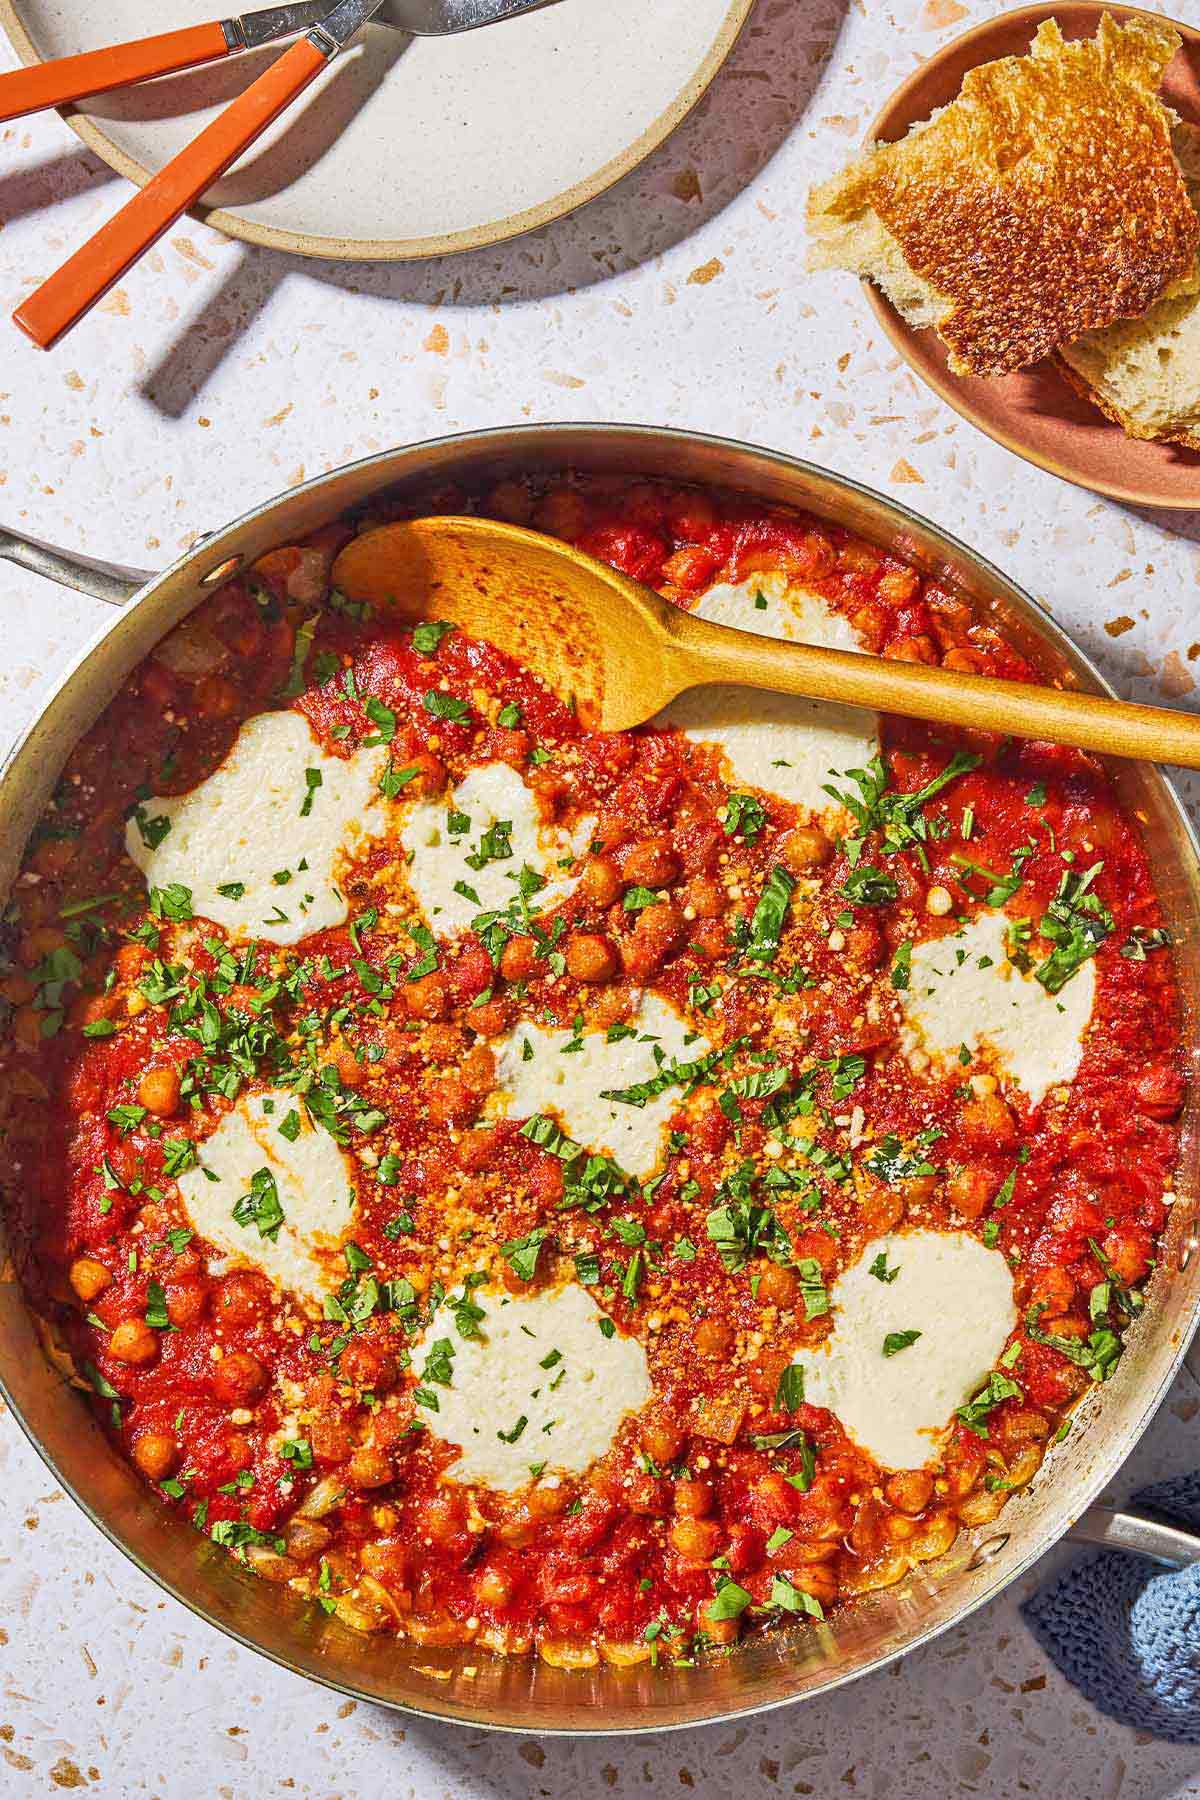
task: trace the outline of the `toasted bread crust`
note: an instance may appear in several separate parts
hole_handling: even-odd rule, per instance
[[[1121,427],[1127,436],[1138,440],[1174,443],[1200,452],[1200,434],[1185,428],[1176,430],[1169,427],[1149,428],[1118,408],[1095,388],[1056,351],[1052,359],[1057,370],[1074,392],[1097,408],[1107,419]]]
[[[1120,27],[1104,14],[1096,38],[1067,44],[1053,20],[1041,25],[1029,56],[1001,59],[968,72],[958,99],[895,145],[878,146],[812,195],[809,218],[819,236],[821,216],[845,221],[872,208],[897,240],[909,267],[946,301],[938,326],[955,371],[991,377],[1011,372],[1092,330],[1144,313],[1191,264],[1200,240],[1200,225],[1170,147],[1171,116],[1155,96],[1163,71],[1181,44],[1168,24],[1134,18]]]

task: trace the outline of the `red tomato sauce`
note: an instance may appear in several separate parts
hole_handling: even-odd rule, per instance
[[[20,1277],[109,1432],[184,1521],[354,1629],[541,1655],[558,1665],[690,1659],[899,1579],[1028,1483],[1078,1394],[1111,1372],[1166,1216],[1183,1087],[1177,990],[1145,850],[1098,763],[1077,751],[882,720],[882,774],[893,797],[921,790],[959,753],[975,760],[923,807],[923,836],[891,848],[871,829],[859,856],[809,814],[762,792],[752,830],[727,830],[731,784],[719,754],[668,729],[589,734],[562,701],[495,649],[451,630],[430,650],[329,592],[329,567],[351,525],[276,552],[202,605],[185,657],[161,649],[137,670],[75,752],[29,848],[7,919],[0,1079],[6,1207]],[[388,752],[408,799],[440,795],[480,764],[509,763],[564,828],[595,818],[569,897],[539,917],[540,935],[514,923],[425,946],[404,931],[395,839],[375,839],[345,874],[348,922],[285,949],[156,911],[124,846],[125,819],[147,796],[190,792],[216,768],[251,715],[298,708],[329,755],[351,756],[378,727],[368,697],[393,720]],[[1039,674],[957,595],[836,527],[734,498],[645,482],[567,480],[438,497],[432,511],[472,506],[558,534],[690,607],[709,586],[781,571],[849,620],[865,648],[886,657],[1035,681]],[[875,1236],[916,1226],[973,1233],[1008,1257],[1021,1318],[996,1377],[927,1469],[881,1471],[828,1413],[791,1391],[784,1371],[830,1330],[829,1288]],[[645,1345],[654,1397],[587,1471],[501,1493],[452,1479],[457,1449],[438,1437],[411,1353],[424,1334],[450,1333],[451,1301],[473,1267],[510,1296],[582,1280],[620,1331]],[[1041,922],[1065,878],[1094,865],[1096,1002],[1078,1074],[1037,1108],[979,1061],[912,1071],[897,1042],[905,948],[976,916],[990,881],[963,861],[1021,878],[1003,907],[1042,959]],[[314,1318],[249,1263],[224,1264],[191,1228],[175,1181],[238,1098],[309,1079],[334,1094],[354,1176],[352,1243],[331,1316]],[[654,1179],[593,1181],[491,1107],[496,1047],[524,1019],[597,1029],[629,1022],[645,988],[661,994],[729,1059],[680,1102]],[[814,1123],[810,1155],[792,1185],[766,1186],[768,1170],[800,1166],[780,1145],[779,1101],[802,1092]],[[757,966],[746,954],[758,903],[776,871],[791,885],[779,944]],[[730,1258],[711,1220],[766,1206],[770,1228]],[[873,1174],[864,1151],[890,1137],[921,1173]],[[850,898],[856,861],[884,876],[883,898]],[[462,719],[431,716],[432,691],[463,701]],[[505,1251],[541,1231],[531,1264]]]

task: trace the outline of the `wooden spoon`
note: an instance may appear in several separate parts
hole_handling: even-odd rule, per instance
[[[335,561],[332,582],[345,595],[410,620],[443,617],[497,646],[574,703],[589,728],[616,732],[646,722],[686,689],[709,684],[732,684],[859,706],[939,723],[1067,744],[1101,753],[1200,768],[1200,717],[1096,696],[773,639],[717,624],[681,610],[652,590],[567,544],[521,527],[477,517],[442,516],[399,522],[365,532],[348,544]]]

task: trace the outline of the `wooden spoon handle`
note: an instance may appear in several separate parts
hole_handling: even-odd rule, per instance
[[[220,22],[211,22],[28,67],[0,75],[0,121],[10,120],[43,109],[77,101],[229,55],[231,45]]]
[[[679,655],[674,671],[680,689],[716,682],[768,689],[914,717],[932,722],[1066,744],[1109,755],[1200,769],[1200,716],[1009,680],[943,670],[856,653],[781,642],[680,614],[680,625],[670,632]]]
[[[106,293],[140,257],[271,124],[327,64],[327,53],[309,36],[294,44],[169,163],[20,306],[12,317],[38,346],[48,349]]]

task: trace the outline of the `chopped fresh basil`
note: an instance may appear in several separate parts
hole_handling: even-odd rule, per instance
[[[255,1227],[261,1237],[275,1242],[285,1217],[279,1198],[276,1181],[269,1168],[263,1167],[252,1175],[250,1191],[239,1198],[233,1209],[233,1219],[244,1228]]]
[[[414,628],[412,637],[413,647],[420,656],[427,657],[432,656],[437,650],[444,638],[455,629],[451,622],[444,621],[423,621]]]
[[[458,698],[435,690],[425,693],[422,702],[423,708],[434,717],[454,723],[461,723],[469,719],[471,710],[467,703]]]
[[[913,1344],[923,1335],[920,1329],[907,1329],[899,1331],[888,1333],[883,1340],[882,1353],[885,1358],[892,1357]]]

